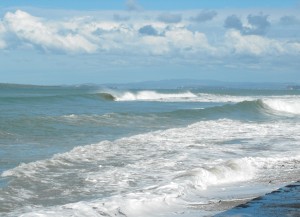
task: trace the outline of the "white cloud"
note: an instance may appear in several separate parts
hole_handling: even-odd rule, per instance
[[[13,13],[7,12],[0,24],[0,49],[8,47],[12,44],[16,44],[20,46],[13,49],[21,49],[25,45],[29,45],[34,48],[42,49],[48,52],[81,53],[92,53],[101,54],[118,55],[122,58],[140,56],[155,55],[159,56],[164,55],[170,58],[184,57],[187,60],[194,60],[194,62],[201,58],[211,62],[215,57],[219,62],[228,57],[242,55],[249,55],[261,57],[265,55],[271,57],[289,54],[292,55],[299,55],[300,49],[300,43],[296,41],[291,41],[287,38],[281,37],[280,39],[268,38],[267,36],[252,34],[245,34],[239,29],[244,29],[245,27],[238,16],[230,16],[215,12],[210,14],[204,14],[201,18],[204,23],[208,17],[211,19],[218,13],[217,19],[214,19],[213,24],[209,26],[209,31],[205,31],[204,26],[194,26],[192,30],[194,20],[183,20],[178,23],[167,23],[158,21],[157,17],[163,13],[157,12],[152,14],[147,12],[146,15],[137,15],[131,14],[130,20],[116,21],[113,16],[109,16],[100,18],[90,16],[48,20],[33,16],[30,14],[19,10]],[[248,20],[255,26],[263,26],[261,29],[269,25],[267,21],[267,16],[248,16]],[[190,17],[194,14],[182,12],[183,17]],[[225,20],[226,27],[231,30],[224,31],[223,25]],[[125,17],[131,12],[127,12],[121,15]],[[17,40],[17,42],[11,40]]]
[[[191,21],[197,22],[201,23],[209,21],[213,19],[217,16],[217,12],[215,11],[210,11],[204,10],[202,11],[195,16],[193,17],[191,17]]]
[[[160,14],[158,17],[158,20],[165,23],[177,23],[181,22],[182,18],[182,15],[181,14],[177,14],[163,13],[164,14]]]
[[[287,53],[293,54],[300,55],[300,41],[293,41],[291,42],[287,42],[286,45],[288,51],[290,51]]]
[[[241,20],[238,16],[234,15],[228,16],[225,20],[224,27],[230,29],[234,29],[239,30],[242,34],[247,35],[265,35],[265,34],[267,30],[270,26],[271,25],[269,21],[268,20],[268,16],[263,14],[255,15],[249,14],[247,17],[248,23],[244,24],[243,24]]]
[[[146,36],[141,39],[141,42],[148,52],[153,55],[163,55],[169,53],[170,53],[170,48],[168,40],[164,37]]]
[[[257,35],[242,35],[239,31],[235,30],[231,30],[226,33],[225,37],[227,42],[227,46],[232,50],[234,54],[249,55],[255,55],[259,56],[264,55],[273,55],[271,56],[283,54],[287,51],[286,50],[283,43],[273,39],[269,39],[265,37]]]
[[[59,34],[58,29],[39,18],[32,16],[25,12],[19,10],[14,13],[7,12],[4,18],[4,22],[8,30],[16,35],[21,41],[25,41],[41,48],[45,50],[51,50],[64,51],[73,53],[80,52],[84,52],[91,53],[96,51],[97,47],[96,45],[90,42],[84,37],[82,35],[69,33],[65,34]]]
[[[208,54],[212,52],[215,49],[211,46],[210,46],[204,33],[190,31],[184,28],[180,28],[182,29],[174,29],[165,33],[166,37],[175,49],[180,49],[181,51],[190,52],[204,52]]]
[[[298,19],[296,18],[298,17],[292,16],[285,16],[287,15],[281,17],[279,22],[280,22],[281,25],[298,25],[300,24],[300,20]]]
[[[4,36],[6,32],[6,30],[3,24],[0,22],[0,49],[2,49],[6,47],[7,46],[5,40],[4,41]]]

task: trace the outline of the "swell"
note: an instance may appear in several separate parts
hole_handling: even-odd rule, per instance
[[[215,118],[225,118],[245,120],[246,119],[266,118],[290,115],[300,115],[300,102],[294,101],[290,102],[285,100],[275,99],[257,99],[259,100],[248,101],[244,101],[236,103],[229,103],[219,106],[215,106],[207,108],[199,109],[186,109],[169,112],[163,115],[170,116],[176,118],[202,118],[206,119]]]
[[[196,109],[180,109],[166,112],[166,111],[142,113],[136,112],[121,112],[98,114],[74,114],[58,116],[47,116],[43,115],[15,117],[11,119],[4,118],[0,121],[6,129],[13,133],[15,126],[23,126],[38,127],[37,130],[49,127],[54,128],[53,132],[56,132],[54,127],[58,124],[73,125],[71,126],[85,127],[89,125],[92,127],[127,127],[138,125],[142,128],[153,128],[158,129],[161,125],[169,126],[194,122],[200,120],[204,120],[224,118],[243,120],[250,120],[260,118],[269,118],[271,114],[272,116],[283,114],[274,108],[270,107],[270,103],[268,104],[263,100],[256,100],[252,101],[245,101],[233,104],[223,104],[225,105]],[[22,130],[26,132],[26,128]]]
[[[116,98],[112,95],[107,93],[80,93],[76,94],[54,94],[34,95],[26,94],[28,95],[8,96],[0,96],[0,98],[1,102],[14,103],[24,103],[29,102],[27,103],[38,102],[46,102],[65,101],[83,99],[99,100],[106,101],[114,101],[115,99]]]
[[[94,98],[96,97],[104,100],[109,98],[106,94],[98,95],[96,91],[100,88],[96,86],[64,86],[44,86],[22,85],[18,85],[0,84],[0,98],[1,102],[14,102],[18,103],[35,102],[43,102],[41,101],[52,102],[58,100],[62,101],[65,100],[69,100],[81,98]]]
[[[201,120],[202,119],[216,119],[220,118],[239,119],[251,119],[268,117],[265,115],[270,114],[269,109],[266,108],[262,100],[256,100],[252,101],[245,101],[237,103],[231,104],[226,104],[219,106],[215,106],[206,108],[194,109],[183,109],[165,113],[159,115],[163,116],[175,118],[182,118],[193,119],[197,120],[197,118]]]

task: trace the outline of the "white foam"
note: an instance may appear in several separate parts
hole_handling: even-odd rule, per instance
[[[252,101],[257,99],[257,97],[253,96],[254,97],[246,96],[238,96],[222,94],[214,94],[202,93],[198,93],[198,98],[194,101],[205,102],[219,102],[226,103],[230,102],[235,103],[246,101]]]
[[[124,138],[112,142],[105,141],[95,144],[77,147],[68,152],[54,155],[51,159],[43,160],[21,165],[11,170],[3,172],[1,176],[21,175],[27,172],[42,170],[48,167],[65,165],[66,166],[77,164],[104,161],[117,155],[140,159],[140,156],[149,157],[149,164],[154,159],[148,156],[155,154],[159,157],[173,150],[175,159],[161,159],[165,166],[173,167],[177,161],[181,161],[188,160],[191,154],[193,162],[205,162],[193,155],[194,153],[199,154],[197,149],[192,148],[205,148],[203,157],[211,157],[212,163],[217,157],[226,159],[228,156],[226,152],[234,152],[243,154],[244,149],[238,144],[244,143],[255,148],[257,144],[268,144],[273,142],[282,135],[294,141],[300,139],[300,135],[296,133],[300,130],[299,126],[292,123],[288,123],[277,121],[276,124],[272,123],[259,124],[253,123],[245,123],[238,121],[225,119],[213,121],[203,121],[184,127],[152,132]],[[291,149],[292,144],[288,141],[278,140],[275,146],[282,148],[285,144],[287,151]],[[260,154],[255,151],[251,154],[255,155]],[[227,145],[221,146],[222,141]],[[229,145],[225,142],[229,140]],[[297,151],[297,146],[293,146]],[[143,165],[138,165],[138,167],[143,167]],[[261,145],[256,148],[261,148]],[[146,168],[150,165],[145,165]]]
[[[21,215],[22,217],[35,216],[103,216],[100,214],[114,216],[124,216],[124,215],[133,217],[146,216],[161,216],[163,212],[165,217],[174,215],[174,211],[178,211],[183,208],[184,201],[189,198],[190,194],[197,194],[197,191],[205,189],[209,186],[224,183],[233,182],[250,179],[254,174],[254,169],[251,165],[251,160],[245,158],[245,159],[236,160],[224,162],[218,165],[206,169],[202,168],[179,172],[170,182],[160,186],[153,186],[144,188],[139,191],[117,196],[113,196],[102,200],[96,200],[89,202],[82,202],[74,203],[53,207],[47,209],[37,210]]]
[[[202,201],[201,192],[209,190],[211,186],[234,185],[234,183],[258,179],[263,176],[270,178],[276,178],[280,171],[286,172],[286,167],[280,167],[285,164],[295,169],[300,159],[300,150],[299,145],[296,141],[300,141],[299,126],[292,122],[281,121],[262,123],[243,122],[225,119],[213,121],[203,121],[184,127],[158,131],[128,137],[113,141],[105,141],[95,144],[77,147],[68,152],[55,155],[50,159],[24,164],[2,173],[2,177],[10,177],[14,179],[31,181],[38,188],[39,183],[47,183],[48,187],[55,186],[58,196],[67,193],[67,197],[73,197],[72,192],[74,188],[79,195],[85,195],[91,192],[95,195],[102,195],[103,190],[109,192],[101,199],[88,202],[82,202],[46,208],[32,208],[32,212],[22,216],[101,216],[101,212],[113,216],[122,216],[122,212],[130,217],[141,216],[158,216],[165,212],[164,216],[174,216],[175,210],[183,210],[189,203]],[[68,184],[68,174],[78,175],[73,180],[72,186]],[[34,190],[25,196],[36,200]],[[10,195],[16,198],[23,195]],[[275,176],[273,171],[279,171]],[[75,181],[79,179],[78,186]]]
[[[300,113],[300,101],[299,97],[290,99],[289,98],[285,99],[264,99],[263,102],[266,105],[270,108],[276,111],[293,114],[299,115]]]
[[[272,108],[276,110],[298,114],[300,113],[300,106],[299,97],[293,95],[277,96],[275,95],[271,96],[255,95],[251,96],[220,94],[193,92],[188,91],[184,92],[170,93],[164,93],[156,91],[124,91],[126,92],[111,90],[105,90],[110,94],[111,94],[115,97],[116,101],[149,101],[172,102],[210,102],[233,103],[237,103],[245,101],[253,101],[261,99],[268,105]]]
[[[124,216],[133,217],[146,216],[144,217],[163,216],[175,216],[178,211],[184,212],[187,206],[190,202],[191,198],[197,196],[198,192],[210,186],[249,180],[254,176],[258,169],[262,169],[265,167],[269,167],[291,161],[293,159],[283,158],[242,158],[240,159],[226,161],[209,168],[199,168],[188,171],[183,171],[178,173],[171,182],[161,186],[152,186],[133,192],[126,194],[113,196],[105,199],[86,202],[73,203],[42,209],[35,209],[28,213],[21,215],[22,217],[37,216],[57,217],[60,216],[115,216],[119,217]],[[300,156],[296,157],[299,161]]]
[[[221,95],[217,94],[199,93],[193,93],[189,91],[180,93],[161,93],[154,91],[147,91],[129,92],[131,91],[123,92],[111,92],[110,90],[111,95],[112,93],[116,99],[116,101],[163,101],[170,102],[174,101],[179,102],[241,102],[246,100],[251,101],[249,100],[254,100],[258,99],[256,97],[242,96]]]
[[[245,101],[257,100],[260,97],[252,96],[238,96],[222,94],[199,93],[193,93],[189,91],[184,92],[172,93],[162,93],[155,91],[141,91],[133,92],[129,91],[123,92],[111,91],[107,91],[115,97],[116,101],[150,101],[173,102],[233,102],[235,103]]]
[[[127,92],[121,94],[117,94],[116,101],[155,101],[174,100],[186,100],[190,98],[194,98],[198,96],[188,91],[187,92],[179,93],[159,93],[155,91],[141,91],[135,92],[137,93],[127,91]]]

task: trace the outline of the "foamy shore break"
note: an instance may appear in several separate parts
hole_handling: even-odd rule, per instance
[[[270,217],[283,217],[287,216],[292,217],[300,217],[300,180],[294,183],[286,186],[260,197],[255,198],[247,203],[239,205],[236,207],[221,213],[214,216],[216,217],[253,217],[259,216]]]

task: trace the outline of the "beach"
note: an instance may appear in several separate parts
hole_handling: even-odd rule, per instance
[[[272,192],[253,199],[245,203],[241,204],[234,208],[216,215],[214,217],[229,217],[238,216],[242,217],[253,216],[278,217],[288,216],[291,217],[300,217],[300,181],[293,183],[278,189]]]

